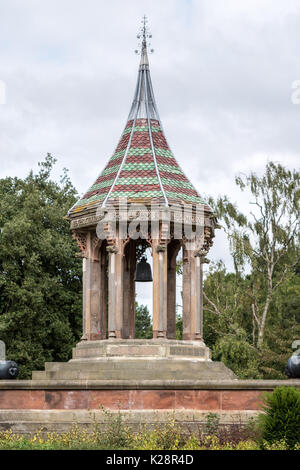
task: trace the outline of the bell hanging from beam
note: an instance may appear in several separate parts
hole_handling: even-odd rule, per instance
[[[151,267],[149,263],[147,262],[145,257],[142,257],[141,261],[137,264],[135,272],[135,276],[134,281],[137,282],[152,282],[152,276]]]

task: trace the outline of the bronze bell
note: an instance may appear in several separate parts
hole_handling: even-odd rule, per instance
[[[135,276],[134,281],[137,282],[152,282],[152,276],[151,267],[149,263],[147,262],[145,257],[142,257],[141,261],[137,264],[135,272]]]

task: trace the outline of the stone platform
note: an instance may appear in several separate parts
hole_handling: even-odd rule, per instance
[[[121,412],[127,424],[137,428],[140,424],[151,425],[165,422],[173,417],[179,425],[190,429],[202,426],[208,413],[218,413],[221,423],[230,424],[235,421],[244,422],[260,412],[262,393],[266,391],[272,392],[279,385],[300,387],[300,380],[284,380],[280,381],[262,380],[239,380],[223,363],[211,361],[210,350],[200,341],[156,340],[122,340],[82,341],[74,348],[72,359],[66,363],[46,363],[44,371],[33,372],[33,380],[20,380],[0,381],[0,431],[11,428],[15,432],[29,434],[42,429],[42,432],[54,431],[61,432],[70,429],[75,422],[88,429],[92,429],[94,421],[103,426],[108,418],[102,410],[103,407],[113,413]]]
[[[81,341],[73,350],[73,357],[68,363],[45,363],[45,371],[33,371],[32,380],[151,380],[231,380],[236,379],[236,375],[221,362],[212,361],[209,348],[201,341],[185,341],[153,339],[149,340],[119,340]]]

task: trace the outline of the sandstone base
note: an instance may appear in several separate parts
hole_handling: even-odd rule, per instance
[[[91,430],[94,422],[104,425],[107,418],[102,410],[103,407],[113,413],[121,412],[127,424],[137,428],[141,424],[152,425],[165,422],[173,417],[182,428],[196,428],[204,424],[207,413],[218,413],[221,423],[228,424],[243,422],[259,413],[263,391],[272,391],[278,386],[283,385],[300,387],[300,380],[268,381],[255,380],[251,381],[238,380],[234,374],[220,362],[211,361],[209,349],[201,341],[147,340],[105,340],[103,341],[83,341],[73,349],[73,357],[68,363],[46,363],[44,371],[33,372],[33,380],[22,380],[0,381],[0,430],[9,429],[21,433],[30,434],[42,428],[44,433],[51,431],[61,432],[70,429],[75,422]]]
[[[45,371],[35,371],[32,375],[33,380],[42,380],[46,379],[59,380],[168,380],[221,380],[236,379],[236,375],[222,363],[211,360],[210,351],[202,341],[183,341],[150,339],[152,340],[118,340],[84,341],[80,342],[73,351],[73,357],[68,363],[45,363]]]

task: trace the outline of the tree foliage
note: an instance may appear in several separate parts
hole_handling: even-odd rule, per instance
[[[0,298],[0,337],[6,344],[8,358],[17,361],[20,367],[20,378],[30,377],[30,372],[34,369],[43,369],[45,361],[67,361],[70,357],[71,349],[79,338],[81,333],[81,262],[76,256],[77,249],[71,235],[68,222],[65,218],[66,213],[76,200],[76,193],[65,170],[59,185],[51,180],[51,172],[56,160],[48,154],[44,162],[39,164],[39,171],[36,175],[31,172],[25,179],[15,178],[7,178],[0,180]]]
[[[300,175],[296,170],[290,171],[278,164],[270,162],[266,165],[265,173],[260,177],[254,174],[236,178],[236,183],[242,191],[248,191],[251,198],[251,209],[249,215],[243,214],[226,196],[210,201],[228,237],[235,271],[228,274],[225,267],[221,262],[212,266],[205,282],[204,296],[205,306],[205,335],[216,355],[221,358],[241,376],[245,375],[242,370],[249,372],[258,359],[255,377],[258,372],[261,376],[276,378],[283,376],[284,366],[291,352],[292,340],[300,338],[300,319],[299,268],[300,252],[299,239],[300,217],[299,191]],[[252,350],[255,360],[250,367],[240,367],[239,354],[230,352],[230,343],[233,350],[242,344],[244,352]]]
[[[246,291],[251,301],[251,312],[253,327],[253,334],[258,348],[262,347],[264,339],[266,324],[270,309],[270,305],[276,291],[293,270],[299,261],[300,193],[300,172],[285,169],[282,165],[271,162],[266,165],[265,173],[260,177],[253,173],[248,176],[240,176],[236,178],[236,183],[242,191],[249,190],[251,197],[251,209],[249,218],[242,214],[226,197],[220,198],[215,202],[211,201],[230,241],[231,251],[237,275],[245,273],[247,269],[251,269],[251,280]]]
[[[135,337],[138,339],[151,339],[152,337],[152,323],[151,318],[148,307],[143,305],[139,305],[136,301],[136,310],[135,333]]]

